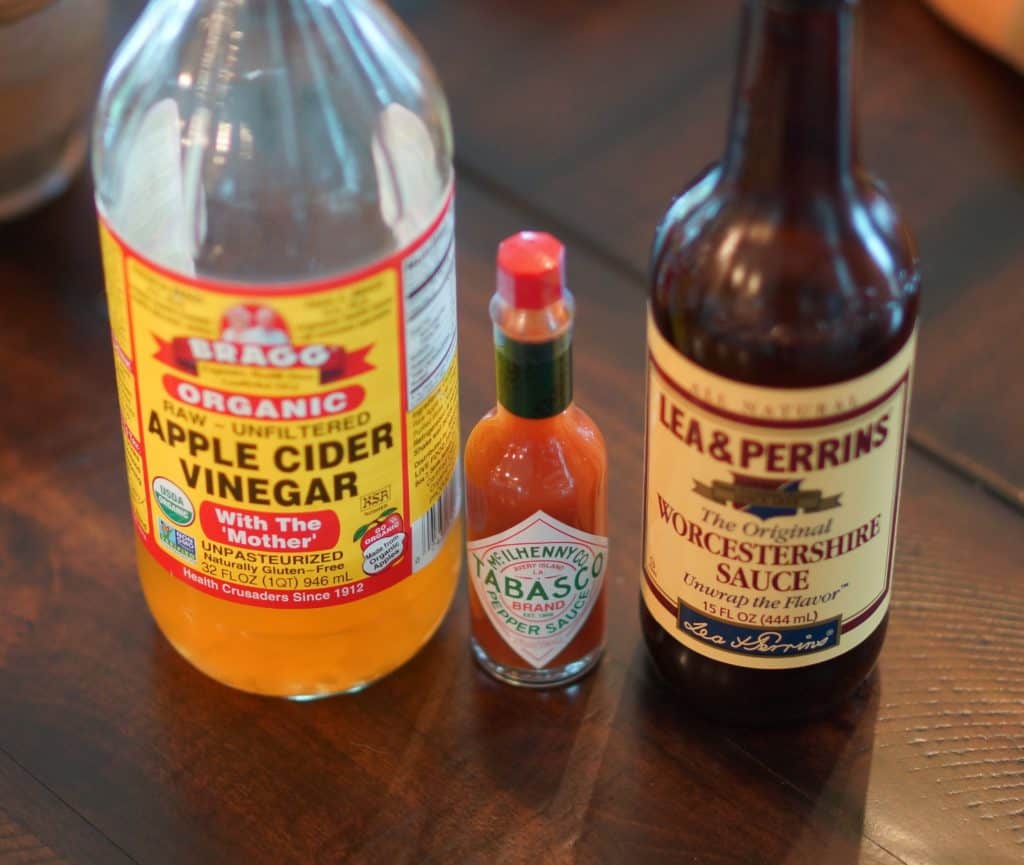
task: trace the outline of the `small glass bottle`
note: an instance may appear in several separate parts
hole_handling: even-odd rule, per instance
[[[607,458],[603,439],[592,419],[572,402],[572,333],[575,303],[564,283],[564,247],[554,236],[535,232],[522,232],[501,243],[498,255],[498,286],[490,307],[495,337],[498,404],[472,430],[465,451],[469,594],[473,654],[484,669],[507,684],[538,687],[564,684],[579,678],[595,666],[603,651],[605,628],[605,572],[608,560],[607,517]]]

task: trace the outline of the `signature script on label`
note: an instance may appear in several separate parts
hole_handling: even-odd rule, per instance
[[[731,641],[719,634],[710,633],[707,622],[697,622],[685,621],[682,626],[696,637],[714,645],[725,645],[734,650],[760,654],[781,654],[809,652],[825,647],[829,644],[833,631],[829,631],[819,639],[815,640],[809,636],[807,640],[799,642],[785,642],[783,634],[777,631],[767,631],[754,635],[734,636]]]

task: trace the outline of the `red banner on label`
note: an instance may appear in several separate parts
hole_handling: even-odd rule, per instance
[[[284,421],[311,420],[343,414],[358,408],[365,399],[365,390],[357,385],[340,388],[323,393],[277,397],[228,392],[185,381],[175,376],[165,375],[163,379],[164,388],[168,395],[183,404],[235,418],[250,418],[268,421]]]
[[[200,506],[200,522],[204,533],[210,540],[246,549],[274,552],[306,552],[332,549],[337,543],[340,535],[340,524],[336,514],[328,509],[297,514],[248,511],[207,501]]]
[[[319,369],[321,384],[346,379],[369,371],[374,368],[366,358],[373,344],[352,351],[340,346],[279,344],[267,345],[191,337],[176,337],[168,342],[153,334],[159,348],[153,357],[168,365],[191,375],[198,375],[198,363],[207,362],[255,368],[279,369],[300,368]]]
[[[365,550],[375,543],[383,539],[404,532],[404,523],[401,515],[396,513],[390,515],[382,522],[374,526],[367,531],[363,535],[360,540],[361,548]]]
[[[135,452],[141,455],[142,451],[142,443],[132,430],[128,427],[127,423],[122,418],[122,427],[125,435]]]

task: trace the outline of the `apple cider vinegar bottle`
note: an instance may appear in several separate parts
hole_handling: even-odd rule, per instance
[[[262,694],[309,698],[361,688],[407,661],[436,630],[450,604],[462,561],[451,137],[445,99],[426,58],[395,18],[377,0],[152,0],[116,55],[103,88],[95,127],[94,174],[139,573],[149,609],[170,643],[195,666],[227,685]]]

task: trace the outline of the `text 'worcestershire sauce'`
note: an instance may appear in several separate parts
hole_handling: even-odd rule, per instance
[[[744,10],[739,68],[725,156],[674,201],[655,237],[648,332],[649,365],[646,429],[644,567],[641,613],[646,641],[656,664],[696,711],[737,723],[769,723],[823,714],[849,696],[869,674],[881,649],[887,623],[920,280],[913,240],[884,188],[858,164],[853,77],[854,3],[838,1],[748,0]]]

